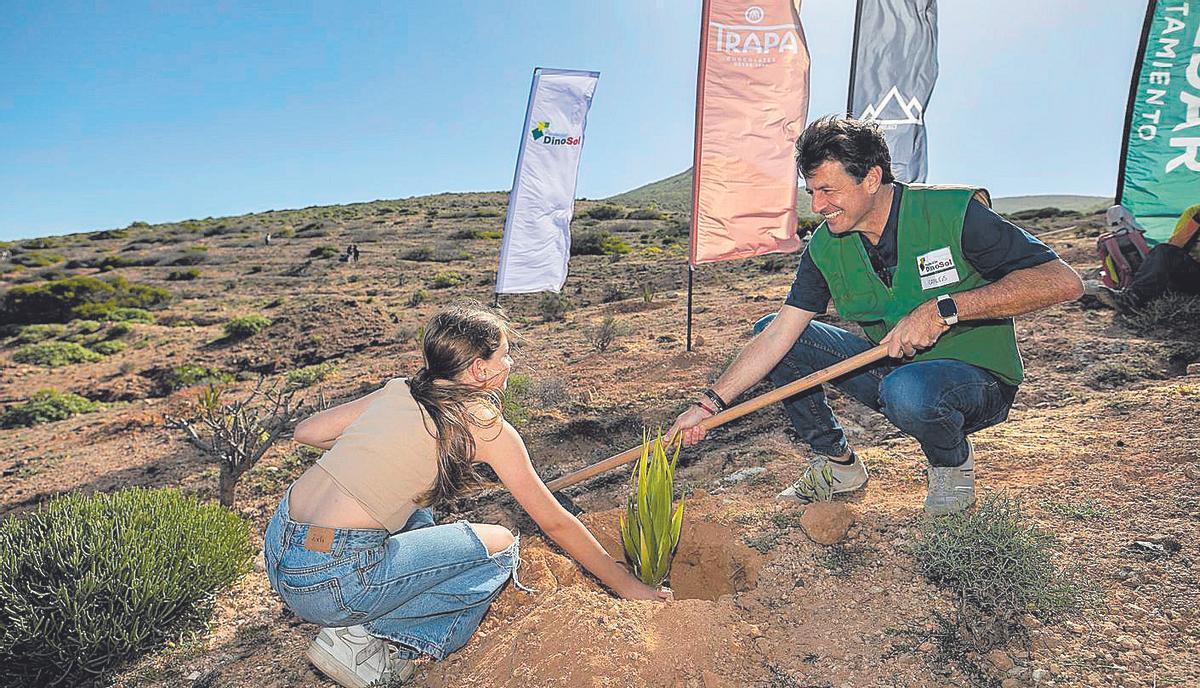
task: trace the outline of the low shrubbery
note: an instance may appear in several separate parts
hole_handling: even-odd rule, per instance
[[[623,240],[612,235],[607,231],[591,229],[582,232],[572,238],[570,249],[571,255],[622,255],[631,252],[631,247]]]
[[[268,318],[261,315],[253,314],[235,318],[225,324],[224,329],[226,337],[232,340],[238,340],[248,338],[261,332],[271,325],[272,321]]]
[[[517,373],[511,373],[507,379],[507,384],[500,396],[501,408],[504,419],[514,426],[519,427],[528,422],[529,412],[526,403],[530,396],[532,387],[531,380],[528,375]]]
[[[126,349],[127,345],[125,342],[113,339],[108,340],[104,340],[92,343],[88,347],[93,351],[103,356],[109,356],[120,352]]]
[[[413,248],[401,254],[401,259],[419,262],[449,262],[459,260],[467,260],[471,257],[469,253],[453,245],[440,245],[435,247],[421,246]]]
[[[102,360],[103,356],[74,342],[60,341],[49,341],[24,345],[15,352],[12,357],[15,362],[52,367],[60,367],[78,363],[93,362]]]
[[[200,269],[194,267],[181,270],[174,270],[168,273],[165,280],[172,281],[189,281],[194,280],[200,277],[201,273]]]
[[[585,337],[595,350],[602,353],[607,350],[618,337],[627,333],[627,328],[612,315],[606,315],[600,323],[591,325],[585,329]]]
[[[335,247],[327,245],[323,245],[311,249],[308,255],[310,258],[323,259],[329,259],[341,255],[341,251]],[[302,237],[303,233],[297,235]]]
[[[50,266],[65,261],[65,257],[61,255],[52,253],[33,252],[12,255],[9,262],[29,268]]]
[[[121,665],[203,623],[210,614],[214,594],[248,571],[253,550],[247,525],[232,512],[171,490],[132,489],[110,494],[60,496],[30,516],[6,518],[0,525],[0,586],[5,604],[0,605],[0,684],[35,686],[97,685]]]
[[[639,208],[632,211],[626,215],[626,219],[635,220],[662,220],[666,218],[666,215],[656,207],[652,206],[647,208]]]
[[[78,317],[101,319],[120,308],[150,308],[167,303],[171,294],[162,288],[130,282],[119,276],[108,280],[84,276],[75,276],[62,279],[15,287],[7,291],[0,302],[0,324],[23,324],[65,322]]]
[[[620,219],[625,217],[625,209],[619,206],[607,204],[592,207],[586,212],[586,216],[598,220],[607,220]]]
[[[332,376],[337,371],[337,364],[330,362],[324,362],[308,366],[287,373],[286,390],[289,391],[308,387],[325,380]]]
[[[459,272],[455,271],[442,271],[434,274],[431,285],[434,288],[447,288],[457,286],[466,282],[466,276]]]
[[[1141,307],[1118,315],[1118,321],[1131,329],[1144,334],[1158,334],[1177,337],[1194,341],[1200,340],[1200,296],[1191,295],[1174,292],[1168,292],[1159,298],[1153,300]]]
[[[65,324],[51,323],[47,324],[39,324],[27,325],[20,328],[15,336],[15,342],[22,344],[27,344],[36,343],[59,338],[65,336],[69,330]]]
[[[571,309],[572,305],[569,299],[563,294],[552,292],[544,292],[539,302],[539,311],[543,319],[548,322],[564,320],[563,319],[567,311]]]
[[[100,403],[91,401],[77,394],[60,392],[54,389],[43,389],[33,394],[26,402],[12,406],[0,416],[0,427],[6,428],[25,427],[62,420],[77,414],[94,412],[102,407]]]
[[[953,595],[956,603],[955,617],[939,619],[942,632],[943,649],[952,650],[955,644],[982,652],[1003,645],[1023,628],[1022,619],[1027,613],[1045,620],[1083,608],[1089,596],[1074,574],[1055,564],[1054,537],[1033,525],[1023,513],[1019,503],[1002,496],[989,496],[973,509],[949,517],[928,520],[922,525],[914,553],[921,573]]]
[[[184,364],[165,371],[158,375],[159,391],[164,394],[203,384],[223,384],[233,381],[233,376],[227,372],[197,364]]]

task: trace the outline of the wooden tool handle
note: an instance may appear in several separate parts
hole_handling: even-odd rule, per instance
[[[717,427],[801,392],[824,383],[859,368],[887,357],[887,346],[882,344],[838,363],[751,399],[701,421],[699,426],[707,430]],[[547,483],[549,490],[553,492],[561,490],[639,458],[643,449],[639,445],[596,463]]]

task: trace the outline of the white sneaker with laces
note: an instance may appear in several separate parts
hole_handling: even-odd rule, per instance
[[[409,680],[415,672],[415,662],[397,657],[397,649],[389,643],[368,633],[364,626],[358,625],[346,627],[323,628],[307,649],[306,655],[316,668],[345,688],[365,688],[375,682],[385,678],[389,679],[389,685],[398,685]]]

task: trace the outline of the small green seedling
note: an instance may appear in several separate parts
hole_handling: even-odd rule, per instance
[[[653,441],[644,433],[642,455],[631,475],[632,493],[628,500],[626,513],[620,516],[620,527],[626,560],[631,565],[634,575],[653,588],[661,585],[669,573],[672,559],[679,543],[682,526],[683,499],[672,509],[674,471],[681,447],[681,443],[673,442],[674,454],[668,461],[666,445],[660,431]]]

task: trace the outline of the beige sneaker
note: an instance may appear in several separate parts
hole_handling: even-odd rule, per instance
[[[395,646],[369,634],[362,625],[347,627],[323,628],[307,649],[306,655],[316,668],[345,688],[364,688],[382,679],[387,679],[389,686],[399,685],[410,680],[415,672],[414,661],[401,659]]]
[[[869,477],[866,467],[856,453],[852,452],[853,462],[849,465],[830,461],[828,456],[816,455],[811,458],[809,466],[797,481],[777,495],[777,500],[787,500],[796,499],[803,502],[825,501],[834,494],[853,492],[863,488],[867,484]]]
[[[924,504],[925,513],[931,516],[941,516],[954,514],[970,507],[976,502],[974,483],[974,454],[973,447],[968,440],[968,459],[959,467],[927,467],[928,492]]]

